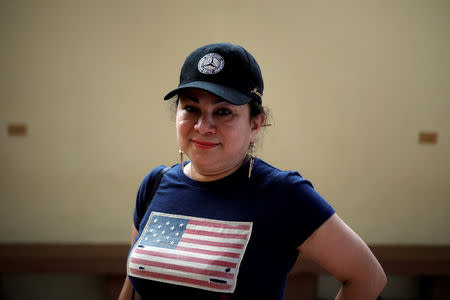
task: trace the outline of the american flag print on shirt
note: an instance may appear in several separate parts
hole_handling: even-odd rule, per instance
[[[225,221],[168,214],[157,212],[152,212],[143,232],[130,253],[128,260],[128,274],[132,276],[152,280],[213,291],[231,293],[235,290],[239,268],[252,232],[252,222],[243,222]]]

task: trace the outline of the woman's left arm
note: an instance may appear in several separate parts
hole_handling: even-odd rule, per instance
[[[334,214],[313,233],[298,249],[307,257],[311,259],[320,265],[333,276],[342,283],[342,287],[335,300],[344,300],[376,299],[383,289],[387,282],[386,276],[381,266],[373,254],[363,240],[346,224],[342,220],[337,214]]]

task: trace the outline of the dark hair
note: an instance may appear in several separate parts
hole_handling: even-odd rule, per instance
[[[255,100],[251,100],[253,101],[249,102],[249,111],[250,121],[254,118],[262,114],[265,117],[264,126],[270,126],[269,115],[267,108],[260,104]]]
[[[252,100],[249,104],[250,119],[252,119],[260,115],[265,113],[264,111],[264,107],[255,100]]]

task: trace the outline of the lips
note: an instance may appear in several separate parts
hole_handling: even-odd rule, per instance
[[[211,149],[217,146],[219,144],[215,143],[207,142],[202,141],[192,140],[193,144],[198,148],[205,149]]]

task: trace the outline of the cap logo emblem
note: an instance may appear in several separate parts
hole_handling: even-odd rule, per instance
[[[223,57],[220,55],[216,53],[208,53],[200,59],[198,65],[198,69],[201,73],[210,75],[211,74],[215,74],[219,72],[223,69],[225,63]]]

